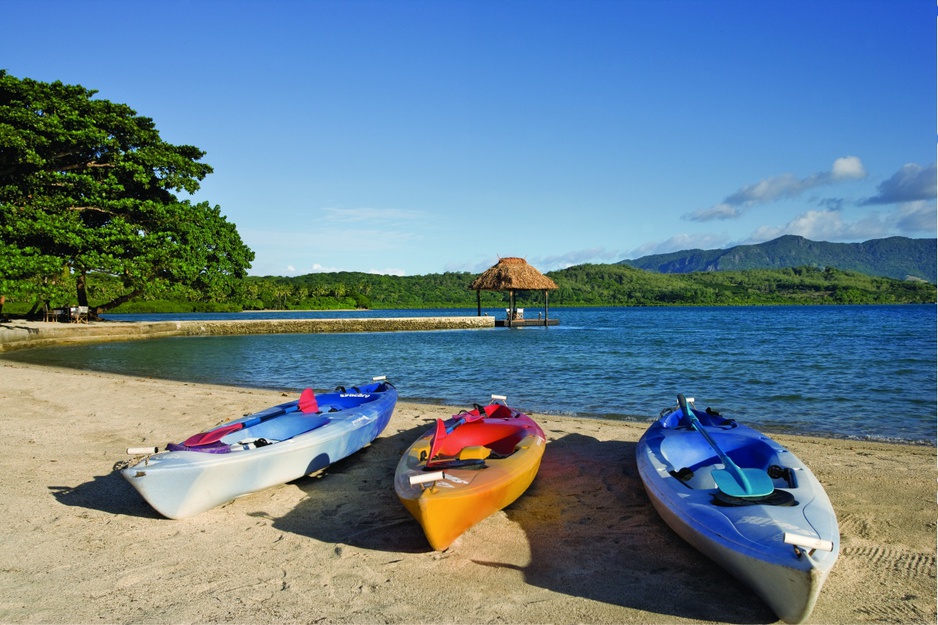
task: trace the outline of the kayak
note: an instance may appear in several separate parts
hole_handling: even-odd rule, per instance
[[[679,406],[665,411],[642,436],[636,448],[638,469],[645,488],[657,512],[677,534],[753,590],[785,623],[801,623],[810,616],[824,582],[838,557],[840,538],[836,516],[825,490],[810,470],[792,452],[762,433],[726,418],[708,408],[704,412],[693,407],[693,400],[678,396]]]
[[[529,416],[506,406],[502,396],[493,396],[493,403],[460,413],[445,421],[438,419],[435,427],[421,436],[402,456],[395,473],[395,490],[400,500],[422,527],[432,548],[442,552],[469,528],[515,501],[532,484],[540,465],[546,442],[543,431]]]
[[[334,392],[318,394],[307,388],[298,400],[283,403],[191,436],[181,443],[170,443],[163,452],[153,447],[127,449],[130,454],[146,454],[144,458],[121,469],[121,473],[154,509],[165,517],[177,519],[193,516],[244,495],[293,480],[320,470],[368,445],[384,430],[392,414],[398,395],[392,384],[380,377],[372,383],[347,389],[340,387]]]

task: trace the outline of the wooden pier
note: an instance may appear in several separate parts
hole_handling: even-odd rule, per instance
[[[526,327],[542,327],[559,325],[559,319],[555,318],[541,318],[537,319],[531,318],[525,319],[495,319],[495,327],[509,327],[513,328]]]

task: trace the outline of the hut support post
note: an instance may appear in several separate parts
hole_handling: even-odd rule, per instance
[[[543,291],[544,297],[544,323],[545,327],[548,326],[548,314],[549,310],[548,303],[548,292],[546,289]]]
[[[514,321],[516,308],[515,299],[515,294],[514,290],[509,290],[509,299],[508,324],[509,328]]]
[[[481,290],[477,290],[477,316],[482,316],[481,309]]]

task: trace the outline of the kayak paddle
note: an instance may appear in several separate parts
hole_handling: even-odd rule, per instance
[[[299,411],[303,413],[314,413],[318,411],[318,403],[312,390],[308,388],[301,393],[300,398],[295,405],[287,407],[278,412],[221,426],[212,430],[194,435],[185,440],[182,444],[187,447],[196,447],[208,445],[217,442],[227,434],[255,425],[263,421],[289,413]]]
[[[712,471],[711,474],[719,490],[727,495],[735,497],[757,497],[769,495],[775,490],[772,480],[765,471],[754,468],[739,468],[717,444],[706,431],[692,410],[688,408],[687,400],[681,393],[677,397],[680,408],[690,421],[691,425],[699,432],[716,452],[726,469]]]

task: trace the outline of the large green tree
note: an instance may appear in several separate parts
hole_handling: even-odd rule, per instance
[[[75,286],[78,305],[88,305],[87,276],[99,273],[118,277],[125,291],[95,309],[98,313],[171,284],[186,285],[210,302],[234,295],[253,258],[253,252],[244,245],[234,225],[221,215],[220,208],[177,198],[176,193],[194,193],[212,168],[201,160],[205,153],[193,146],[170,144],[162,140],[151,118],[140,116],[128,106],[94,98],[96,91],[79,86],[14,78],[0,69],[0,294],[28,295],[47,300],[63,282]]]

